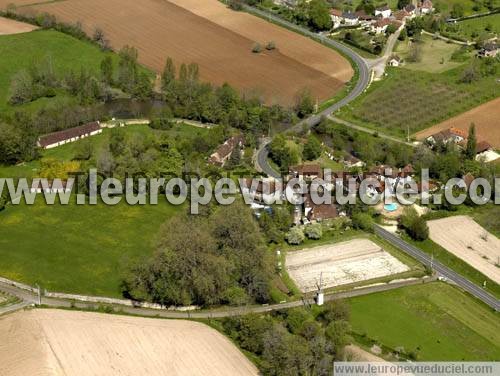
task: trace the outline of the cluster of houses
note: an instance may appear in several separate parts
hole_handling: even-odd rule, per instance
[[[368,180],[368,187],[366,194],[373,197],[376,193],[394,195],[398,187],[402,187],[413,180],[415,172],[411,164],[399,169],[386,165],[380,165],[367,172],[350,172],[344,171],[332,172],[330,178],[324,177],[324,171],[319,164],[303,164],[290,167],[285,183],[271,178],[264,178],[257,180],[246,179],[243,183],[242,193],[252,198],[254,202],[253,209],[261,209],[272,203],[286,198],[295,203],[294,218],[294,224],[306,224],[312,222],[319,222],[336,218],[345,215],[341,208],[335,201],[334,195],[335,189],[341,189],[346,192],[354,182],[357,192],[363,180]],[[286,186],[286,182],[291,182],[293,178],[295,183],[304,183],[308,185],[317,181],[325,179],[325,184],[321,185],[326,191],[321,194],[332,196],[332,203],[315,204],[309,193],[297,184],[293,187]],[[431,191],[437,188],[437,184],[431,183],[429,190]],[[419,193],[422,187],[416,184]]]
[[[430,13],[434,10],[432,2],[429,0],[424,0],[417,6],[410,4],[404,8],[393,13],[391,9],[386,5],[376,8],[373,15],[367,14],[363,9],[355,12],[347,11],[343,11],[335,8],[330,10],[330,15],[335,28],[338,28],[342,26],[360,26],[377,34],[384,33],[390,24],[394,25],[397,30],[404,24],[405,20],[416,16]]]
[[[85,138],[96,135],[102,133],[102,129],[99,122],[95,121],[87,124],[72,128],[52,133],[42,136],[38,140],[37,145],[44,149],[49,149],[53,148]]]
[[[461,129],[452,127],[436,133],[426,138],[426,141],[432,146],[439,144],[454,144],[461,148],[465,148],[467,144],[468,133]],[[483,140],[476,144],[476,160],[482,160],[486,162],[490,162],[499,158],[500,158],[500,155],[495,152],[492,146],[487,141]]]
[[[240,153],[241,157],[243,155],[244,147],[244,140],[241,135],[237,135],[230,138],[220,145],[213,154],[211,154],[208,160],[208,163],[219,167],[223,167],[228,161],[235,150]]]

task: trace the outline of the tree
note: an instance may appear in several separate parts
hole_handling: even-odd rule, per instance
[[[423,218],[419,216],[415,209],[412,207],[408,207],[404,209],[403,214],[401,218],[401,226],[403,226],[410,237],[415,240],[422,241],[427,239],[429,235],[429,229],[426,222]]]
[[[407,5],[411,4],[411,0],[398,0],[398,1],[397,5],[398,9],[402,9],[406,7]]]
[[[476,139],[475,124],[471,122],[468,133],[467,143],[465,151],[465,155],[467,159],[472,160],[474,160],[476,155],[477,137]]]
[[[35,99],[35,87],[32,79],[30,75],[26,70],[22,70],[15,74],[11,82],[9,104],[16,105],[30,102]]]
[[[372,231],[373,229],[373,220],[371,216],[369,214],[361,212],[356,212],[352,217],[352,223],[354,228],[366,231]]]
[[[114,70],[112,57],[108,55],[102,61],[100,67],[101,74],[101,78],[104,83],[110,86],[113,82]]]
[[[397,31],[397,27],[393,24],[389,24],[386,29],[386,34],[389,35],[393,34]]]
[[[400,33],[398,37],[399,42],[400,41],[403,41],[407,39],[407,33],[406,28],[403,28]]]
[[[138,63],[137,65],[138,53],[134,47],[126,46],[119,51],[119,53],[118,78],[118,83],[122,89],[129,93],[132,93],[135,87],[137,81],[138,75]]]
[[[309,21],[311,26],[316,30],[329,30],[332,26],[332,22],[329,11],[329,7],[327,3],[323,0],[312,0],[309,4]]]
[[[295,110],[297,114],[300,118],[303,118],[310,114],[314,111],[314,101],[312,97],[311,92],[307,89],[303,89],[297,94],[296,99]]]
[[[301,228],[297,227],[294,227],[287,233],[286,238],[287,242],[292,245],[296,245],[300,244],[305,240],[305,236],[304,233]]]
[[[252,52],[255,53],[260,53],[262,50],[262,45],[261,47],[260,43],[255,43],[252,48]]]
[[[164,69],[162,73],[161,79],[162,89],[163,91],[167,91],[169,89],[171,84],[175,81],[176,76],[176,72],[175,65],[173,61],[169,56],[166,61]]]
[[[322,147],[320,142],[315,136],[311,135],[310,134],[307,141],[304,146],[303,153],[303,158],[306,160],[314,160],[318,159],[321,155],[322,151]]]

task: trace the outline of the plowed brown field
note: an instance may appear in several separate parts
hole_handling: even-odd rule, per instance
[[[1,17],[0,18],[0,35],[8,35],[29,32],[34,30],[38,28],[32,25]]]
[[[172,57],[177,64],[195,62],[199,64],[201,79],[218,84],[227,82],[246,93],[259,94],[269,103],[291,104],[300,90],[309,88],[317,100],[321,101],[335,95],[352,76],[353,72],[348,61],[334,51],[297,34],[288,31],[253,16],[228,10],[216,0],[192,1],[141,0],[68,0],[21,8],[18,12],[27,13],[47,12],[66,22],[81,22],[85,30],[91,34],[96,27],[102,28],[115,50],[130,44],[138,49],[141,63],[157,71],[161,70],[167,57]],[[266,50],[259,54],[251,53],[255,41],[264,45],[269,41],[275,41],[278,48],[271,52]]]
[[[500,98],[496,99],[479,106],[469,111],[454,117],[432,127],[417,133],[416,136],[417,139],[424,139],[438,132],[449,128],[454,127],[467,131],[472,123],[475,123],[477,137],[479,141],[486,141],[496,148],[500,150]]]

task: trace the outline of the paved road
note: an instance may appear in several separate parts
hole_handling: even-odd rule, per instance
[[[188,312],[173,311],[165,309],[163,310],[114,305],[114,309],[119,312],[136,315],[167,318],[216,318],[236,316],[252,313],[260,313],[273,311],[314,304],[314,299],[306,299],[304,300],[294,301],[285,303],[269,305],[236,307],[234,308],[225,308],[218,310],[207,310]],[[330,301],[338,299],[355,297],[399,288],[412,285],[431,282],[436,279],[432,277],[428,277],[424,279],[407,280],[393,283],[370,286],[326,295],[324,301]],[[0,282],[0,290],[22,299],[22,303],[5,308],[5,312],[0,311],[0,315],[12,311],[17,310],[29,305],[35,305],[37,302],[37,297],[31,292]],[[42,297],[41,301],[42,305],[55,308],[67,308],[74,307],[82,309],[94,309],[100,305],[99,303],[76,302],[65,299],[58,299]],[[103,305],[110,306],[108,303]]]
[[[400,238],[376,225],[375,230],[376,234],[380,236],[412,257],[416,259],[425,265],[432,268],[446,278],[485,303],[495,310],[500,312],[500,301],[480,287],[474,284],[470,281],[447,267],[438,261],[434,260],[426,253],[406,242]]]
[[[307,129],[317,125],[321,120],[321,118],[330,115],[349,103],[363,93],[370,83],[371,77],[371,71],[364,59],[349,47],[341,43],[326,37],[324,37],[295,24],[289,22],[267,12],[245,5],[244,9],[251,13],[255,14],[270,21],[309,37],[325,45],[332,47],[347,56],[353,61],[357,68],[359,76],[355,86],[352,89],[345,97],[322,111],[303,120],[286,131],[300,132],[305,128]],[[261,148],[257,156],[257,162],[261,170],[269,176],[276,177],[280,176],[279,172],[275,171],[268,163],[267,158],[269,151],[266,142]]]

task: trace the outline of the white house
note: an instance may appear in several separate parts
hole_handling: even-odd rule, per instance
[[[84,125],[41,136],[37,142],[38,146],[44,149],[48,149],[63,145],[64,144],[76,141],[80,139],[88,137],[102,133],[102,130],[98,121],[90,123]]]
[[[388,65],[394,67],[399,67],[401,63],[401,59],[400,57],[396,55],[392,55],[389,59],[388,61]]]
[[[351,12],[344,12],[342,15],[343,20],[345,24],[346,25],[350,26],[354,26],[358,24],[359,23],[359,19],[357,15],[355,13]]]
[[[377,34],[384,33],[391,22],[391,20],[387,18],[383,18],[378,20],[371,25],[371,30]]]
[[[375,9],[375,16],[380,16],[383,18],[389,18],[392,14],[392,12],[390,8],[386,5],[382,7],[380,7]]]
[[[333,23],[333,27],[336,28],[337,28],[340,26],[343,19],[342,16],[342,11],[338,9],[331,9],[330,12],[330,16]]]
[[[431,0],[424,0],[420,8],[420,13],[423,14],[429,14],[433,12],[434,8],[433,9],[433,4]]]

